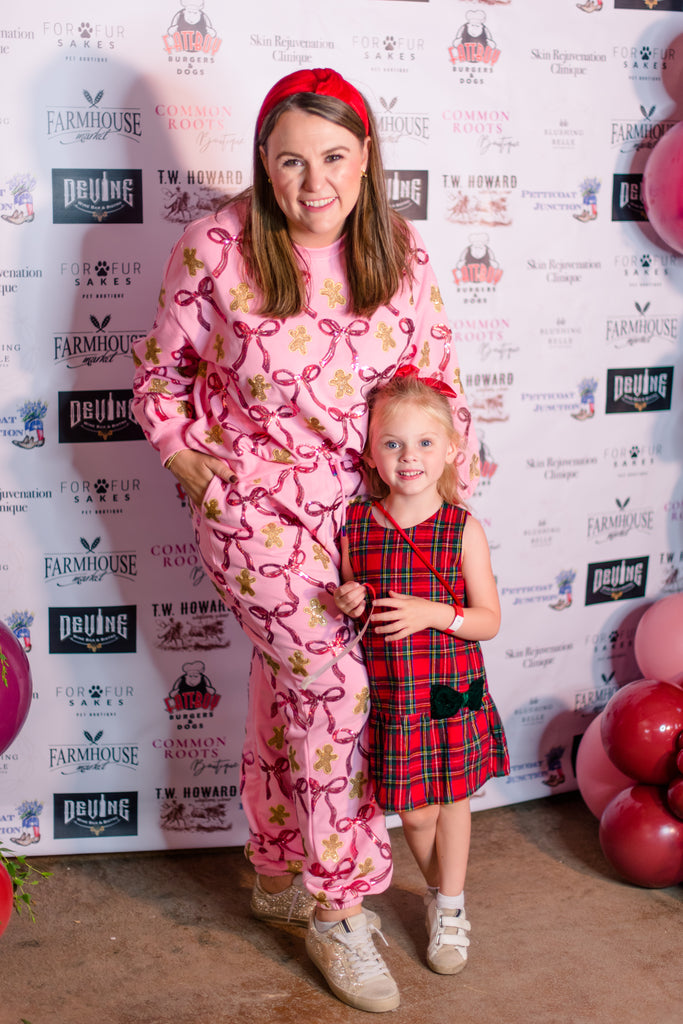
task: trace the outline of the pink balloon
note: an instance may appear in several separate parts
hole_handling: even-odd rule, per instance
[[[644,679],[624,685],[611,697],[601,716],[601,735],[605,751],[618,769],[641,782],[664,786],[676,775],[677,745],[683,726],[683,688],[666,682]]]
[[[636,780],[622,773],[609,758],[603,746],[601,735],[601,713],[589,725],[579,744],[576,760],[576,775],[579,791],[590,811],[599,819],[606,807],[617,794],[634,784]]]
[[[634,651],[637,663],[644,678],[677,683],[683,682],[683,593],[678,593],[661,599],[649,607],[639,621],[634,638]]]
[[[9,874],[4,865],[0,861],[0,936],[4,932],[10,921],[14,903],[13,896],[13,885]]]
[[[683,882],[683,822],[670,813],[664,802],[662,793],[658,787],[638,784],[617,795],[606,808],[601,819],[599,835],[603,852],[616,871],[628,881],[649,888],[667,887]]]
[[[652,151],[645,166],[642,182],[642,195],[649,222],[664,242],[679,252],[683,252],[683,122],[679,122],[667,131],[658,141]]]
[[[0,622],[0,755],[8,748],[21,730],[28,713],[32,696],[32,680],[28,658],[22,646],[14,634],[5,624]]]

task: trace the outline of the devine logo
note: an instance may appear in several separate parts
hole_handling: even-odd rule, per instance
[[[54,794],[54,839],[83,838],[108,838],[114,836],[132,836],[137,834],[138,800],[138,792],[115,792],[111,793],[100,793]]]
[[[626,174],[613,174],[612,221],[648,221],[647,215],[642,197],[642,173],[630,173]]]
[[[142,171],[138,169],[71,169],[57,168],[52,170],[53,212],[53,224],[129,223],[143,223],[142,203]]]
[[[94,607],[49,608],[49,652],[59,654],[136,653],[136,605],[122,606]]]
[[[58,398],[59,412],[59,443],[81,443],[144,440],[144,434],[134,417],[131,409],[133,396],[131,388],[118,390],[103,390],[59,392]]]
[[[645,593],[649,556],[640,557],[588,564],[585,604],[589,605],[643,597]]]
[[[428,174],[427,170],[386,170],[385,177],[388,201],[391,207],[410,220],[425,220],[427,216]]]
[[[606,413],[615,413],[670,410],[671,406],[674,366],[663,367],[608,369],[607,376],[607,390]]]

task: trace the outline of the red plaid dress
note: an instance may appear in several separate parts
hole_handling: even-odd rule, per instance
[[[400,811],[463,800],[481,787],[489,777],[509,774],[509,759],[502,722],[488,691],[481,645],[434,629],[423,630],[403,640],[388,642],[369,625],[363,641],[370,683],[370,763],[379,803],[385,811]],[[453,601],[445,588],[394,529],[381,526],[375,519],[369,501],[359,501],[349,505],[347,523],[350,561],[357,581],[371,584],[379,598],[391,590],[437,601]],[[469,512],[445,502],[434,516],[406,532],[451,585],[463,606],[467,604],[460,566],[463,529]],[[430,688],[435,682],[463,692],[476,682],[483,683],[483,700],[480,710],[464,708],[447,718],[430,717]]]

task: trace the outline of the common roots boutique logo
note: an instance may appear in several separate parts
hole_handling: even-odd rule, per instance
[[[588,564],[585,605],[589,605],[643,597],[645,593],[648,567],[648,556],[636,558],[623,559]]]
[[[140,440],[144,438],[144,434],[132,412],[133,395],[131,388],[112,391],[103,390],[60,392],[58,396],[59,412],[59,443],[85,443]]]
[[[86,88],[82,92],[85,103],[80,105],[53,107],[47,109],[47,138],[58,142],[62,145],[71,145],[75,143],[106,141],[112,136],[139,143],[142,136],[141,115],[139,108],[126,108],[101,105],[105,95],[102,89],[92,94]]]
[[[484,76],[490,73],[502,54],[494,39],[492,32],[486,23],[486,14],[479,10],[471,10],[466,13],[466,20],[458,29],[448,50],[449,59],[454,71],[460,75],[459,82],[463,84],[483,84]]]
[[[607,369],[607,392],[606,413],[631,413],[649,411],[663,411],[671,409],[674,367],[664,367]]]
[[[119,357],[129,357],[131,353],[131,346],[138,340],[145,337],[145,331],[115,330],[107,331],[112,319],[109,313],[100,319],[92,313],[89,317],[93,330],[54,335],[54,364],[64,364],[68,369],[72,369],[99,364],[109,364]]]
[[[54,794],[54,839],[108,838],[112,837],[137,835],[138,827],[138,792],[125,792],[98,793]]]
[[[130,223],[143,223],[142,197],[142,171],[138,169],[76,169],[54,168],[52,174],[53,224]]]
[[[424,170],[386,170],[385,177],[388,201],[391,207],[410,220],[425,220],[427,216],[428,182],[428,172]]]
[[[95,607],[49,608],[49,653],[60,654],[136,653],[136,605]]]
[[[36,186],[36,178],[28,172],[18,172],[8,179],[4,188],[0,188],[0,215],[3,221],[16,226],[32,222],[35,217],[33,193]]]
[[[95,771],[102,771],[109,767],[124,768],[135,771],[139,766],[139,748],[137,744],[106,742],[100,742],[104,735],[102,730],[92,732],[84,730],[83,735],[87,743],[54,745],[49,747],[49,770],[64,775],[83,774]]]
[[[44,421],[47,411],[47,404],[40,399],[27,401],[19,407],[20,425],[13,422],[12,428],[9,432],[14,445],[23,449],[31,449],[44,446],[45,442],[45,434]],[[14,422],[18,418],[12,417]]]
[[[44,555],[44,580],[61,587],[100,582],[107,576],[113,576],[131,581],[137,579],[137,555],[135,551],[103,552],[98,549],[102,538],[97,537],[90,541],[80,537],[81,551],[66,553],[48,553]]]
[[[176,65],[177,75],[204,75],[206,67],[214,63],[216,55],[222,44],[222,40],[205,10],[204,0],[181,0],[180,7],[174,14],[162,38],[163,47],[170,62]]]

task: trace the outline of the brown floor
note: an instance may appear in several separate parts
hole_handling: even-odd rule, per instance
[[[15,916],[0,941],[0,1024],[129,1024],[346,1024],[385,1019],[395,1024],[624,1024],[679,1024],[683,1019],[683,887],[655,890],[633,887],[618,880],[599,848],[597,823],[576,793],[475,814],[467,897],[468,914],[473,926],[470,960],[465,972],[454,978],[435,976],[424,964],[425,943],[420,878],[399,832],[393,831],[396,867],[393,887],[369,904],[380,913],[388,945],[383,952],[402,993],[401,1008],[387,1015],[368,1015],[338,1003],[306,956],[301,929],[267,926],[249,917],[251,873],[239,850],[40,858],[38,864],[55,872],[37,891],[37,922]]]

